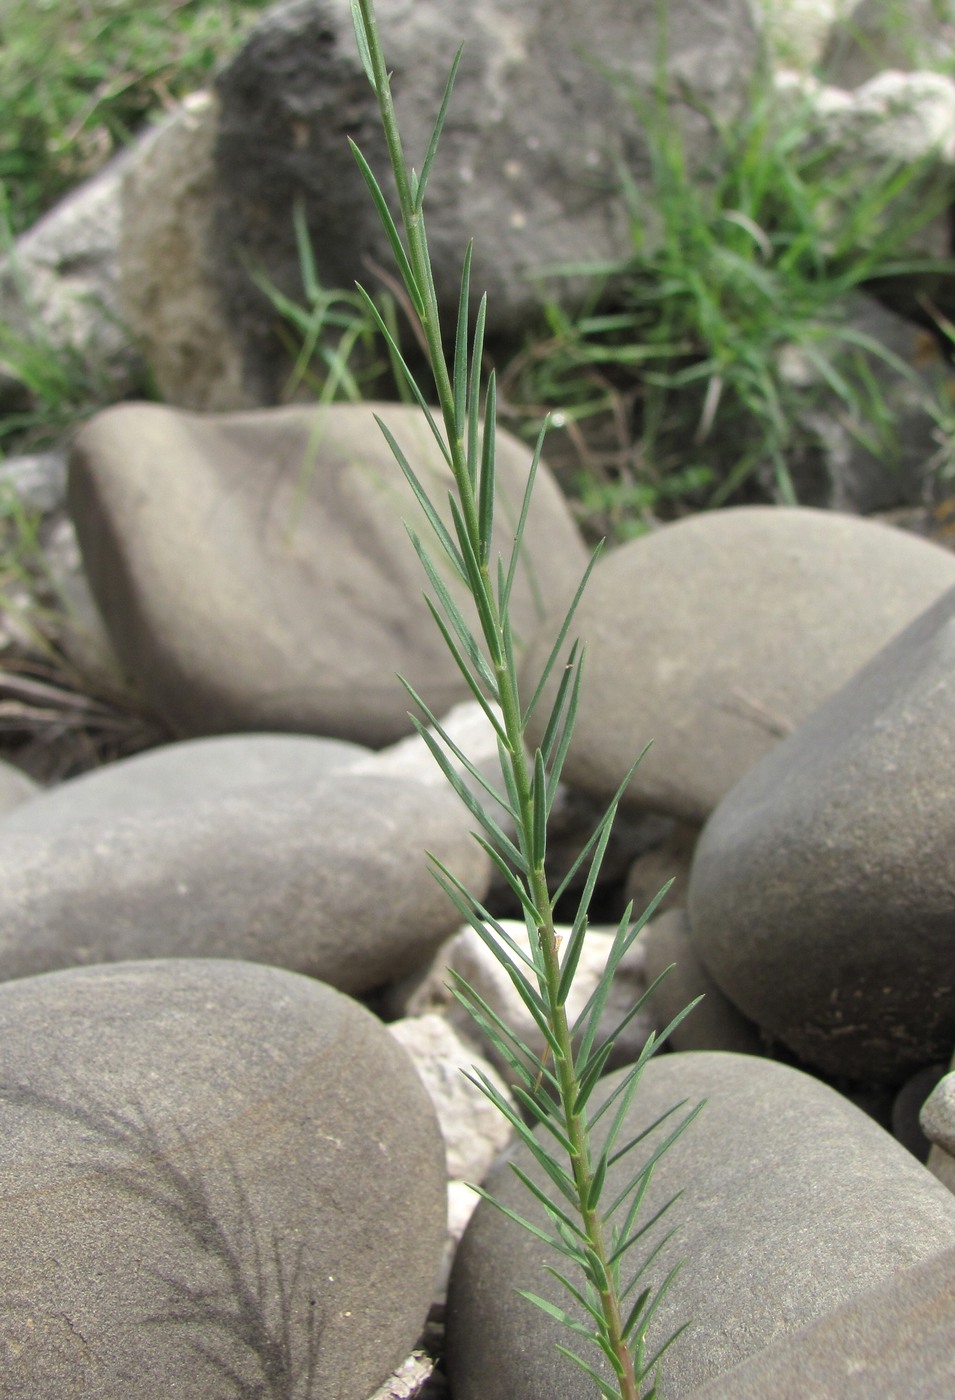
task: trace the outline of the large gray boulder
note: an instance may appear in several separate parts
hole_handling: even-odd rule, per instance
[[[743,1013],[815,1067],[859,1080],[900,1082],[916,1068],[948,1058],[955,1039],[955,870],[951,836],[955,826],[955,587],[915,621],[745,777],[718,807],[701,835],[691,872],[688,911],[695,950],[721,989]]]
[[[421,168],[453,55],[463,42],[464,55],[440,153],[428,184],[430,245],[439,302],[451,316],[457,307],[462,252],[471,236],[476,239],[472,287],[489,292],[489,332],[522,337],[541,301],[532,277],[554,263],[626,259],[632,252],[630,214],[619,192],[621,161],[641,188],[648,188],[649,165],[640,111],[653,101],[659,58],[657,0],[435,0],[382,0],[377,9],[408,160]],[[391,254],[345,138],[355,138],[388,189],[377,107],[357,57],[349,0],[292,0],[269,11],[216,83],[222,109],[217,154],[217,235],[209,255],[245,357],[245,373],[265,401],[273,401],[286,371],[273,336],[274,315],[249,278],[248,267],[261,267],[282,290],[301,299],[301,279],[292,226],[293,202],[303,199],[323,285],[350,288],[357,279],[375,287],[373,264],[391,268]],[[671,116],[686,126],[690,171],[705,172],[713,151],[712,128],[698,114],[711,109],[725,121],[742,111],[760,48],[747,0],[725,0],[720,6],[672,0],[666,7],[667,70],[674,92],[686,91],[689,101],[672,103]]]
[[[470,837],[471,819],[453,792],[405,780],[349,773],[354,747],[294,736],[245,736],[173,745],[89,773],[17,808],[0,822],[0,981],[84,963],[167,957],[219,957],[270,963],[315,976],[347,992],[365,992],[421,968],[458,923],[458,913],[431,875],[424,853],[429,848],[481,897],[489,879],[489,861]]]
[[[768,1348],[725,1375],[692,1391],[684,1400],[804,1400],[807,1395],[819,1400],[902,1400],[949,1400],[955,1390],[955,1250],[948,1248]]]
[[[691,1326],[665,1357],[663,1396],[676,1400],[829,1312],[955,1244],[955,1199],[915,1159],[861,1111],[818,1080],[771,1061],[726,1053],[684,1052],[651,1061],[627,1117],[621,1140],[627,1141],[680,1101],[706,1101],[703,1112],[656,1166],[639,1218],[646,1221],[680,1190],[679,1201],[634,1250],[634,1267],[669,1228],[680,1227],[649,1269],[644,1282],[658,1286],[679,1259],[686,1261],[655,1317],[649,1340],[651,1351],[688,1319]],[[595,1392],[586,1376],[554,1350],[556,1341],[569,1345],[595,1364],[600,1354],[512,1292],[520,1286],[568,1307],[570,1299],[542,1269],[566,1261],[489,1205],[480,1204],[462,1241],[450,1284],[448,1321],[449,1373],[455,1400],[584,1400]],[[544,1215],[504,1161],[485,1184],[508,1206],[540,1224]],[[671,1119],[610,1171],[606,1198],[611,1200],[676,1121]],[[539,1183],[548,1183],[524,1148],[510,1158]],[[597,1094],[611,1093],[619,1077],[611,1075]],[[885,1346],[891,1356],[895,1339],[886,1335]]]
[[[654,741],[625,796],[625,803],[695,821],[703,821],[745,772],[841,685],[886,642],[955,583],[955,554],[874,521],[812,509],[744,507],[691,517],[625,544],[599,561],[574,622],[588,649],[578,724],[564,774],[566,783],[608,800],[645,744]],[[525,669],[530,673],[544,663],[551,633],[546,624],[529,652]],[[539,741],[543,706],[532,723],[532,740]]]
[[[141,685],[153,709],[182,736],[244,729],[299,730],[382,746],[410,732],[409,700],[394,673],[404,674],[438,715],[470,694],[423,601],[427,581],[406,530],[406,522],[428,542],[430,529],[381,433],[372,404],[282,409],[232,415],[198,415],[154,405],[117,405],[85,424],[75,439],[70,462],[69,500],[90,583],[120,658]],[[564,499],[546,470],[541,471],[529,517],[525,559],[511,599],[517,639],[535,629],[543,608],[573,592],[585,564],[585,551]],[[376,406],[441,509],[447,498],[451,476],[421,413],[403,405]],[[530,450],[502,431],[497,438],[499,520],[517,521],[531,458]]]
[[[0,1323],[5,1341],[1,1393],[10,1400],[164,1400],[220,1400],[225,1395],[322,1396],[334,1400],[364,1400],[415,1343],[427,1314],[445,1232],[444,1151],[433,1109],[407,1054],[365,1009],[319,983],[271,968],[232,962],[185,960],[77,969],[0,986]]]
[[[0,817],[37,795],[42,789],[27,774],[8,762],[0,760]]]

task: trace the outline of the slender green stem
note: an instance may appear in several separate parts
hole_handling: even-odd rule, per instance
[[[528,868],[527,885],[531,908],[538,912],[536,966],[540,993],[546,1006],[555,1046],[555,1070],[565,1137],[571,1145],[571,1169],[591,1262],[589,1276],[599,1300],[609,1346],[614,1357],[621,1400],[641,1400],[633,1358],[624,1334],[620,1303],[600,1215],[591,1200],[594,1181],[585,1106],[577,1108],[580,1084],[570,1026],[561,996],[560,945],[544,865],[548,805],[543,793],[543,767],[538,758],[533,773],[524,748],[525,719],[508,638],[508,589],[496,596],[488,565],[487,539],[482,540],[482,522],[464,439],[466,415],[457,402],[444,348],[424,223],[415,177],[408,174],[396,120],[389,79],[376,24],[373,0],[356,0],[396,185],[410,268],[418,295],[415,299],[433,373],[458,499],[458,538],[500,704],[504,736],[503,757],[509,767],[517,827]],[[471,367],[474,384],[479,384],[480,364]],[[463,327],[458,325],[457,344],[463,343]],[[493,432],[493,424],[484,423],[484,435]]]

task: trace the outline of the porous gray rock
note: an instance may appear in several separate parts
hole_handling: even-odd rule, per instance
[[[407,1055],[370,1012],[318,982],[272,968],[233,962],[174,960],[77,969],[0,986],[0,1317],[6,1342],[2,1389],[9,1399],[167,1400],[172,1394],[212,1400],[228,1393],[318,1396],[364,1400],[414,1344],[425,1321],[446,1226],[443,1150],[433,1110]]]
[[[149,364],[151,376],[162,401],[175,406],[206,411],[235,410],[258,405],[243,389],[241,356],[229,329],[216,281],[206,261],[215,199],[214,149],[218,132],[217,107],[210,93],[195,93],[170,115],[125,169],[119,193],[118,298],[124,323]]]
[[[751,1056],[688,1052],[658,1057],[647,1068],[622,1132],[625,1141],[678,1102],[707,1100],[700,1115],[657,1164],[641,1212],[647,1222],[678,1190],[684,1192],[631,1258],[635,1268],[667,1228],[680,1227],[648,1270],[646,1282],[657,1287],[679,1258],[684,1264],[655,1316],[650,1338],[651,1350],[689,1318],[691,1325],[664,1360],[664,1394],[675,1399],[724,1376],[748,1357],[955,1244],[955,1199],[890,1136],[833,1090],[794,1069]],[[589,1378],[555,1351],[556,1341],[580,1349],[593,1364],[600,1354],[512,1292],[526,1287],[567,1308],[569,1298],[542,1270],[563,1260],[484,1202],[476,1210],[456,1258],[449,1295],[447,1328],[449,1376],[456,1400],[583,1400],[594,1393]],[[504,1161],[486,1184],[509,1206],[541,1224],[543,1215]],[[676,1120],[670,1120],[610,1172],[607,1195],[622,1187]],[[512,1158],[540,1184],[546,1181],[525,1149],[517,1148]],[[597,1092],[610,1094],[619,1078],[613,1074]]]
[[[0,817],[37,795],[42,790],[39,785],[17,767],[0,759]]]
[[[951,857],[951,833],[955,824],[955,587],[901,633],[744,778],[717,808],[700,838],[691,872],[688,911],[694,946],[712,976],[739,1009],[809,1063],[833,1074],[865,1081],[900,1082],[917,1068],[948,1056],[955,1039],[955,870]]]
[[[526,0],[518,7],[502,0],[382,0],[377,15],[408,159],[420,170],[455,51],[465,46],[455,92],[428,187],[429,242],[439,303],[449,317],[457,312],[463,248],[475,237],[472,288],[489,293],[488,328],[491,337],[524,337],[529,319],[540,317],[540,294],[533,278],[549,265],[627,259],[633,250],[630,214],[620,192],[620,163],[641,188],[649,187],[649,161],[639,108],[654,100],[659,53],[657,0]],[[301,276],[291,220],[296,199],[305,207],[320,279],[326,287],[352,287],[356,279],[373,286],[376,266],[392,267],[390,249],[345,138],[354,138],[385,184],[385,149],[375,100],[357,57],[349,0],[292,0],[269,11],[216,81],[222,116],[217,151],[217,236],[207,260],[217,270],[251,386],[261,401],[273,401],[288,370],[273,335],[274,312],[249,281],[248,266],[261,267],[285,293],[301,300]],[[666,7],[670,118],[686,127],[688,168],[704,177],[713,159],[713,127],[700,113],[712,110],[725,122],[741,112],[759,54],[758,36],[746,0],[727,0],[719,6],[672,0]],[[558,298],[580,288],[580,281],[549,280]],[[650,202],[641,208],[657,237]]]
[[[608,801],[647,742],[653,741],[623,799],[627,805],[702,822],[744,773],[840,686],[884,644],[955,583],[955,554],[874,521],[806,508],[742,507],[690,517],[621,546],[598,562],[574,623],[587,648],[586,672],[576,731],[563,775],[566,782]],[[541,666],[551,633],[546,624],[524,663],[528,674]],[[544,706],[532,718],[530,740],[540,741]]]
[[[470,837],[470,817],[453,793],[406,781],[349,774],[353,747],[294,736],[246,736],[171,746],[84,775],[9,813],[0,824],[0,979],[10,979],[77,964],[155,957],[229,957],[274,964],[318,977],[347,992],[367,991],[425,965],[437,946],[456,927],[459,915],[429,871],[424,851],[431,850],[481,897],[489,877],[489,861]]]
[[[410,732],[409,699],[394,674],[404,674],[439,715],[470,693],[422,600],[427,581],[406,532],[405,521],[428,543],[430,529],[375,420],[376,406],[364,403],[203,416],[146,404],[115,406],[88,422],[75,437],[70,463],[69,501],[93,591],[121,660],[140,682],[152,707],[181,735],[249,729],[297,730],[382,745]],[[513,629],[519,639],[538,626],[542,606],[573,593],[587,558],[576,527],[555,482],[542,469],[527,523],[525,559],[512,594]],[[379,411],[440,507],[446,501],[451,476],[422,415],[412,406],[378,405]],[[499,519],[517,520],[532,453],[509,434],[497,432]],[[464,590],[449,578],[449,588],[463,606]]]

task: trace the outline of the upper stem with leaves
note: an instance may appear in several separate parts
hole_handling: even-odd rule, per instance
[[[529,936],[530,956],[444,865],[431,856],[439,882],[506,971],[543,1036],[543,1054],[530,1049],[468,985],[457,978],[455,991],[514,1071],[514,1093],[528,1119],[549,1130],[540,1136],[479,1071],[473,1080],[503,1112],[563,1200],[559,1205],[524,1173],[516,1170],[547,1215],[551,1231],[505,1210],[579,1269],[583,1286],[551,1270],[584,1313],[575,1317],[531,1292],[523,1295],[602,1350],[611,1372],[565,1349],[609,1400],[646,1400],[657,1388],[640,1389],[672,1337],[651,1358],[646,1355],[646,1328],[675,1271],[656,1290],[646,1287],[633,1302],[627,1298],[649,1261],[622,1287],[620,1265],[642,1231],[633,1226],[655,1162],[697,1111],[686,1115],[608,1208],[603,1196],[609,1169],[646,1135],[618,1148],[619,1134],[646,1061],[672,1028],[651,1039],[615,1094],[617,1109],[599,1152],[592,1145],[587,1105],[620,1033],[639,1008],[635,1006],[609,1036],[597,1034],[615,969],[662,895],[633,927],[629,907],[617,931],[605,974],[581,1015],[571,1024],[566,1005],[588,928],[588,912],[620,796],[632,776],[633,768],[572,870],[552,895],[546,869],[548,822],[579,706],[583,653],[577,642],[570,646],[540,744],[529,758],[524,740],[529,721],[562,657],[571,621],[597,554],[590,562],[528,703],[521,698],[509,607],[546,427],[538,438],[508,559],[491,559],[495,508],[495,377],[482,384],[486,298],[481,299],[472,329],[469,324],[471,245],[464,256],[452,357],[446,354],[425,227],[424,198],[462,52],[456,54],[420,175],[406,164],[372,0],[351,0],[356,34],[364,70],[377,97],[398,199],[400,232],[376,177],[354,142],[352,148],[388,238],[427,350],[438,406],[436,414],[367,292],[366,303],[424,415],[454,480],[446,517],[439,511],[386,424],[380,425],[446,559],[475,606],[476,628],[466,621],[421,537],[409,531],[434,592],[428,606],[467,684],[497,735],[505,792],[497,791],[456,746],[420,696],[404,682],[424,718],[415,725],[482,830],[475,836],[522,905]],[[581,865],[590,860],[584,890],[563,954],[555,925],[554,906]],[[455,758],[480,790],[504,808],[513,823],[513,839],[455,768]],[[592,1120],[610,1108],[608,1099]]]

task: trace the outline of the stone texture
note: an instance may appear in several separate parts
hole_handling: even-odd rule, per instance
[[[955,1246],[955,1200],[891,1137],[827,1086],[786,1066],[749,1056],[692,1052],[658,1057],[648,1066],[624,1129],[624,1139],[681,1100],[707,1103],[697,1119],[657,1165],[643,1208],[646,1221],[681,1188],[669,1224],[680,1229],[651,1267],[646,1279],[657,1286],[679,1257],[686,1261],[655,1318],[650,1344],[659,1344],[688,1317],[692,1325],[667,1355],[663,1393],[674,1400],[709,1381],[715,1385],[736,1365],[911,1267]],[[517,1285],[567,1301],[541,1270],[557,1260],[546,1247],[482,1202],[464,1236],[451,1281],[448,1318],[449,1374],[455,1400],[582,1400],[594,1392],[588,1379],[554,1351],[555,1341],[568,1341],[560,1326],[512,1294]],[[538,1221],[537,1208],[504,1162],[487,1183],[510,1205]],[[651,1137],[630,1162],[619,1163],[610,1176],[626,1168],[631,1176],[658,1139]],[[516,1150],[514,1160],[533,1173],[528,1154]],[[618,1077],[605,1080],[608,1094]]]
[[[367,1011],[319,983],[278,970],[233,962],[176,960],[71,970],[0,987],[0,1312],[4,1338],[3,1394],[15,1400],[167,1400],[172,1394],[214,1400],[228,1394],[320,1395],[331,1400],[363,1400],[413,1346],[427,1314],[444,1231],[445,1193],[440,1135],[427,1096],[401,1047]]]
[[[950,371],[940,352],[930,346],[924,327],[892,311],[870,297],[856,296],[846,299],[843,316],[836,324],[836,330],[867,337],[904,366],[906,374],[874,352],[859,352],[887,419],[867,426],[867,434],[859,435],[858,425],[848,420],[843,402],[821,380],[817,369],[796,345],[786,346],[777,361],[781,373],[808,406],[798,414],[800,448],[786,457],[797,499],[804,505],[864,515],[905,505],[923,505],[930,476],[929,464],[939,451],[938,427],[926,404],[944,400]],[[909,279],[909,286],[918,291],[918,279]],[[947,245],[935,251],[947,257]]]
[[[955,1073],[947,1073],[934,1088],[923,1104],[919,1117],[920,1125],[927,1138],[955,1156]]]
[[[695,1050],[729,1051],[745,1054],[764,1054],[766,1049],[755,1026],[742,1015],[720,990],[698,958],[692,943],[688,921],[682,907],[665,911],[651,922],[641,936],[647,986],[651,985],[666,972],[664,979],[651,995],[650,1004],[657,1025],[661,1030],[698,996],[704,998],[671,1034],[668,1044],[674,1051]]]
[[[681,908],[685,903],[686,889],[693,852],[700,830],[699,825],[674,822],[663,840],[638,856],[627,872],[625,888],[625,901],[633,901],[635,913],[640,914],[669,882],[670,888],[657,908],[659,912],[674,908]]]
[[[950,847],[955,815],[955,589],[950,589],[741,781],[715,812],[700,838],[691,875],[688,911],[694,945],[712,976],[740,1010],[812,1065],[858,1080],[900,1082],[915,1069],[948,1055],[955,1040],[955,879]]]
[[[40,786],[18,768],[0,759],[0,817],[37,795],[41,790]]]
[[[905,72],[920,69],[951,71],[955,60],[955,9],[950,0],[861,0],[833,27],[821,58],[820,69],[827,82],[843,88],[855,88],[886,69]]]
[[[257,405],[243,389],[241,361],[227,324],[212,269],[207,263],[215,184],[214,149],[218,131],[217,107],[210,93],[196,93],[166,119],[147,146],[127,168],[121,185],[118,251],[119,302],[124,322],[146,359],[159,396],[170,405],[191,409],[223,412]]]
[[[910,1077],[894,1097],[891,1110],[891,1129],[895,1138],[921,1161],[925,1163],[931,1143],[920,1126],[920,1112],[926,1100],[946,1073],[945,1064],[936,1063],[923,1068]]]
[[[427,534],[427,525],[374,419],[374,405],[364,404],[203,417],[154,405],[121,405],[105,411],[79,430],[71,456],[69,499],[92,588],[120,657],[141,683],[150,702],[178,734],[194,734],[253,728],[316,732],[380,746],[410,732],[409,701],[394,672],[405,674],[439,715],[469,693],[421,599],[426,582],[403,521]],[[515,585],[512,602],[517,635],[537,625],[541,605],[574,591],[586,557],[578,532],[554,481],[540,473],[526,538],[526,564]],[[450,476],[419,410],[389,404],[379,409],[428,487],[443,501]],[[519,512],[531,452],[506,433],[497,433],[499,518]]]
[[[690,517],[619,547],[598,563],[574,623],[587,648],[587,669],[576,732],[563,780],[601,797],[610,798],[636,755],[652,740],[625,798],[629,804],[701,822],[747,770],[843,683],[897,632],[955,583],[955,554],[872,521],[807,508],[743,507]],[[547,654],[543,639],[531,646],[524,669],[534,673]],[[542,721],[534,719],[530,738],[537,742]]]
[[[557,263],[627,258],[633,248],[629,214],[619,195],[619,162],[646,188],[650,166],[637,108],[653,96],[658,53],[656,0],[525,0],[519,7],[499,0],[382,0],[377,13],[409,161],[421,166],[454,53],[463,41],[463,59],[439,155],[428,184],[429,241],[439,302],[451,317],[457,309],[463,248],[476,236],[472,288],[489,293],[489,334],[523,338],[529,319],[540,316],[540,295],[531,275]],[[302,293],[292,226],[293,201],[303,199],[322,284],[342,288],[369,281],[369,262],[391,268],[391,253],[345,138],[354,137],[384,182],[384,145],[375,103],[358,61],[348,0],[294,0],[272,8],[216,82],[222,106],[218,152],[218,235],[208,260],[218,271],[244,358],[247,383],[262,401],[272,401],[287,369],[273,338],[274,314],[249,282],[247,264],[263,267],[272,281],[293,297]],[[712,153],[712,130],[699,114],[709,107],[729,121],[739,111],[760,50],[751,13],[744,0],[702,6],[695,0],[671,0],[667,7],[668,66],[674,89],[686,88],[692,101],[672,104],[673,118],[686,125],[690,168],[705,172]]]
[[[510,1129],[506,1119],[490,1101],[465,1075],[476,1066],[506,1099],[510,1097],[507,1086],[490,1063],[477,1054],[472,1044],[462,1038],[443,1016],[431,1013],[418,1017],[409,1017],[390,1024],[388,1029],[403,1046],[414,1064],[435,1108],[445,1144],[449,1179],[481,1182],[497,1153],[509,1142]]]
[[[955,1388],[955,1251],[948,1248],[763,1351],[730,1372],[686,1395],[683,1400],[806,1400],[807,1395],[816,1400],[906,1400],[949,1400]]]
[[[333,763],[349,762],[352,748],[302,736],[246,736],[154,751],[85,775],[12,812],[0,824],[0,978],[21,977],[70,965],[145,957],[231,957],[275,964],[316,976],[345,991],[367,991],[420,967],[456,925],[458,914],[432,877],[423,852],[429,848],[480,895],[487,883],[489,862],[470,837],[469,816],[449,789],[442,792],[408,781],[353,775]]]
[[[119,221],[118,187],[131,154],[123,153],[67,197],[17,240],[12,254],[0,259],[0,319],[6,328],[36,344],[45,344],[55,353],[82,366],[91,383],[97,381],[104,401],[139,389],[143,379],[142,362],[130,346],[128,337],[120,324],[116,280],[116,251]],[[16,389],[10,380],[0,387],[0,400],[6,401]]]

